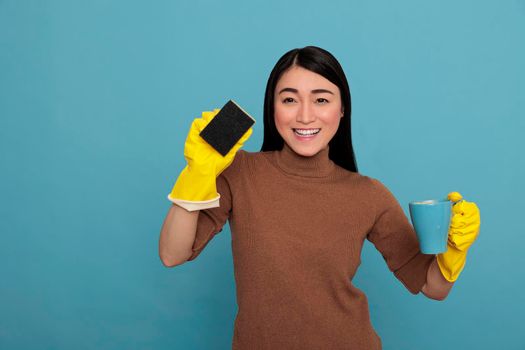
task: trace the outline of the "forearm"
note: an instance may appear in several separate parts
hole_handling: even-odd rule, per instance
[[[159,255],[164,265],[171,267],[185,262],[191,254],[191,249],[195,240],[199,210],[193,211],[189,211],[176,205],[172,205],[169,210],[161,230],[159,242]]]
[[[455,282],[450,282],[445,279],[440,270],[435,258],[430,265],[427,272],[427,277],[425,285],[422,288],[422,293],[429,298],[437,300],[444,300],[447,296]]]

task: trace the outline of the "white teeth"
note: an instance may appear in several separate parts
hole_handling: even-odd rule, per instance
[[[301,135],[312,135],[316,134],[321,130],[319,129],[293,129],[296,134]]]

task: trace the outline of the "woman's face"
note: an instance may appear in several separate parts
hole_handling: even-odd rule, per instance
[[[274,92],[274,117],[277,130],[289,147],[302,156],[311,156],[316,154],[327,146],[329,142],[335,134],[339,126],[343,111],[339,88],[321,75],[298,66],[292,66],[281,75]]]

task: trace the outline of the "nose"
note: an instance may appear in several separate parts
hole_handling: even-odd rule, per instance
[[[308,104],[301,104],[300,108],[298,110],[296,117],[296,121],[298,122],[306,125],[311,123],[315,121],[316,119],[315,112],[312,107]]]

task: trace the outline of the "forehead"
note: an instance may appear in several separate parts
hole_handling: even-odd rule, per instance
[[[292,87],[298,90],[308,90],[321,87],[331,89],[338,92],[338,87],[320,74],[314,72],[298,66],[293,66],[282,74],[277,83],[276,88]]]

